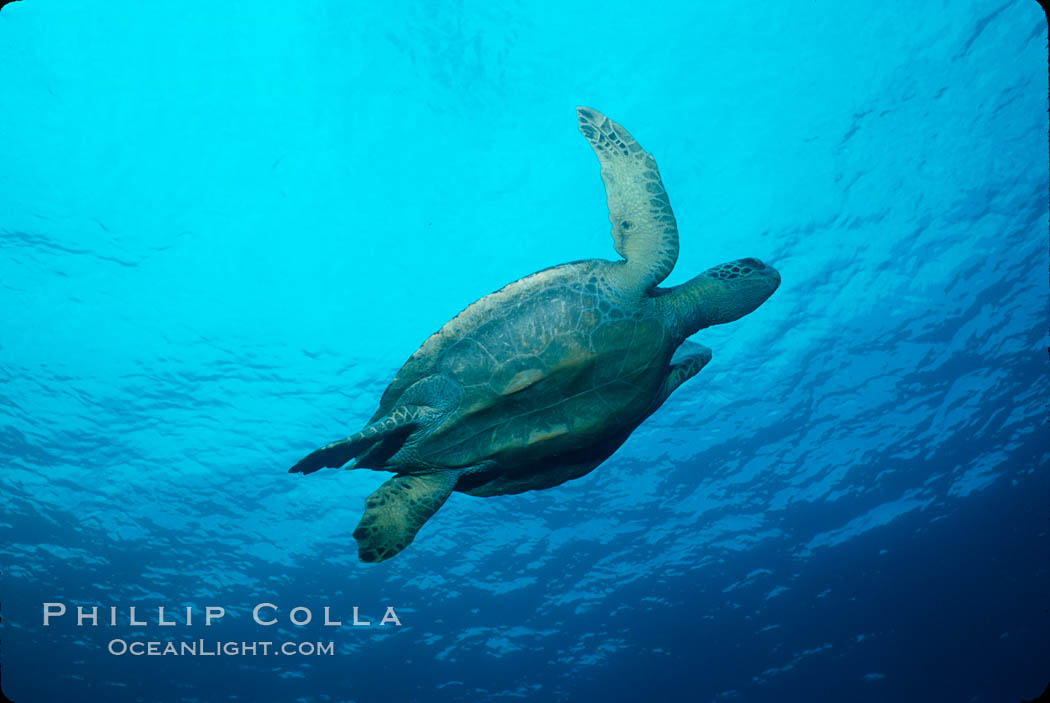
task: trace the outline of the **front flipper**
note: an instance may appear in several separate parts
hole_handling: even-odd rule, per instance
[[[712,351],[708,348],[695,342],[685,341],[678,349],[672,358],[669,372],[658,400],[662,404],[671,393],[683,383],[698,373],[712,358]]]
[[[377,444],[401,432],[406,436],[420,424],[434,410],[422,406],[407,405],[394,408],[391,412],[354,435],[331,443],[309,454],[289,469],[289,473],[298,473],[309,474],[326,467],[337,468],[370,449]]]
[[[644,291],[664,280],[674,266],[679,252],[679,240],[676,222],[655,161],[625,129],[595,110],[577,107],[579,129],[595,151],[601,166],[601,176],[605,185],[615,250],[627,260],[627,269],[634,275]]]
[[[420,528],[444,503],[456,484],[458,473],[453,471],[437,471],[432,473],[412,475],[400,474],[387,481],[365,500],[366,510],[352,536],[358,541],[359,559],[364,562],[380,562],[394,556],[410,544]]]

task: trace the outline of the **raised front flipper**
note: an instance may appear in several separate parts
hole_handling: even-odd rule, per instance
[[[406,436],[434,411],[428,407],[408,405],[394,408],[389,414],[371,424],[359,432],[344,439],[333,442],[309,454],[292,467],[288,472],[308,474],[326,467],[338,468],[354,458],[361,455],[379,443],[401,432]]]
[[[455,471],[438,471],[431,473],[414,475],[400,474],[387,481],[365,500],[366,510],[352,536],[358,541],[359,559],[364,562],[380,562],[394,556],[410,544],[420,528],[444,503],[455,486],[458,476]]]
[[[698,373],[712,358],[712,352],[709,348],[691,341],[685,341],[675,353],[671,361],[669,372],[658,400],[658,404],[662,404],[673,391],[677,389],[680,385]]]
[[[577,111],[580,132],[587,138],[598,158],[605,187],[615,249],[627,260],[626,269],[644,291],[663,281],[675,265],[679,250],[677,225],[655,161],[625,129],[595,110],[579,107]]]

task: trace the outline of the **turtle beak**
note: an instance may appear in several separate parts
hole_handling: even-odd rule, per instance
[[[778,271],[772,267],[765,264],[761,261],[757,259],[746,259],[746,261],[754,262],[754,272],[763,276],[767,279],[767,284],[770,288],[769,295],[771,295],[779,286],[781,282],[781,277]]]

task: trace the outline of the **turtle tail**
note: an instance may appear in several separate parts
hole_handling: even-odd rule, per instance
[[[309,474],[326,467],[339,468],[356,457],[367,457],[370,463],[381,462],[398,450],[412,431],[417,428],[427,408],[413,405],[403,405],[395,408],[387,415],[349,437],[328,444],[310,453],[289,469],[289,473]]]

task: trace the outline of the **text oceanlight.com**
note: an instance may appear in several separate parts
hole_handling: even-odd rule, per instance
[[[287,642],[276,643],[269,641],[213,641],[199,640],[179,642],[145,641],[127,641],[122,638],[109,641],[108,650],[110,654],[118,656],[126,655],[137,656],[254,656],[258,655],[313,656],[334,656],[334,642]]]

